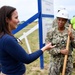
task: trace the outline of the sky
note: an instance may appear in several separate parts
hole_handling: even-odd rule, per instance
[[[4,5],[9,5],[15,7],[17,9],[20,21],[24,21],[28,19],[38,12],[38,6],[37,1],[39,0],[0,0],[0,7],[2,7]],[[68,17],[70,18],[74,17],[72,16],[75,15],[75,0],[54,0],[54,15],[56,15],[57,11],[59,8],[59,6],[64,6],[68,11],[70,16]]]
[[[75,14],[75,0],[54,0],[54,8],[55,14],[56,12],[59,7],[60,6],[64,6],[67,10],[69,13],[69,18],[72,18]]]

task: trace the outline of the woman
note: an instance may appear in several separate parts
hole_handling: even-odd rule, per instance
[[[47,33],[46,44],[49,42],[50,42],[55,45],[57,46],[48,52],[51,54],[50,64],[49,73],[48,75],[60,75],[60,74],[62,71],[62,69],[64,61],[64,56],[68,54],[67,65],[66,70],[66,74],[64,75],[71,75],[73,67],[72,58],[72,52],[71,48],[73,48],[71,46],[75,47],[75,38],[74,31],[71,32],[70,29],[69,31],[67,27],[65,27],[65,23],[67,22],[69,15],[67,11],[66,10],[62,10],[58,12],[57,15],[57,20],[58,26],[55,28],[53,28]],[[70,41],[69,50],[70,51],[66,50],[66,46],[68,35],[70,36]]]
[[[27,64],[31,63],[32,62],[42,55],[44,51],[48,49],[48,50],[52,48],[53,48],[55,47],[50,44],[52,43],[50,43],[39,50],[38,50],[35,52],[31,54],[27,54],[25,50],[19,45],[15,37],[13,36],[12,31],[12,30],[16,29],[19,22],[18,16],[18,12],[17,12],[16,8],[9,6],[4,6],[0,8],[0,61],[2,68],[1,68],[3,75],[23,75],[26,71],[26,66],[25,68],[24,63]]]

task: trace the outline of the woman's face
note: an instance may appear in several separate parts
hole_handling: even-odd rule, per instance
[[[19,21],[18,16],[18,12],[15,10],[12,14],[11,19],[7,19],[8,26],[10,30],[13,30],[17,28]]]
[[[67,22],[67,20],[63,18],[57,18],[58,27],[60,28],[64,27],[66,22]]]

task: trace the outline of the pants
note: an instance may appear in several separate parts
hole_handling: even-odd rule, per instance
[[[60,74],[62,71],[63,67],[63,63],[62,59],[58,58],[54,58],[54,59],[55,60],[50,62],[50,66],[48,75],[60,75]],[[72,57],[68,57],[68,61],[67,62],[65,75],[71,75],[73,67]]]

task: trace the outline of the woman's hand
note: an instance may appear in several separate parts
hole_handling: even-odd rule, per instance
[[[59,53],[66,55],[68,55],[69,51],[67,49],[63,49],[59,51],[61,52]]]
[[[42,51],[49,50],[55,47],[55,45],[51,46],[53,45],[50,43],[47,44],[41,49]]]

